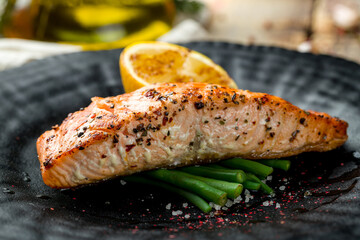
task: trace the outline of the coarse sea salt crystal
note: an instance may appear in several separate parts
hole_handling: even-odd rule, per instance
[[[183,207],[185,208],[188,207],[188,203],[183,203]]]
[[[269,181],[270,181],[272,180],[272,176],[267,176],[267,178],[265,178]]]
[[[269,206],[269,201],[265,201],[264,203],[263,201],[263,206]]]
[[[276,209],[281,208],[281,207],[279,203],[276,203],[276,208],[275,206]]]
[[[175,216],[183,214],[184,213],[180,210],[176,210],[178,211],[172,211],[172,215]]]
[[[214,204],[215,211],[216,210],[220,210],[221,208],[221,206],[216,204]]]
[[[228,199],[225,205],[227,207],[231,207],[233,205],[233,201],[232,201],[229,199]]]
[[[282,191],[285,190],[285,186],[280,186],[279,189],[280,190]]]
[[[234,198],[234,203],[240,203],[242,199],[241,195],[240,197],[239,195],[235,200]]]
[[[186,218],[184,219],[189,219],[190,217],[189,213],[188,215],[187,213],[184,217]]]
[[[170,203],[166,205],[166,209],[169,210],[170,210],[171,206],[171,203]]]
[[[122,180],[120,180],[121,185],[126,185],[128,183],[126,181]]]
[[[360,152],[356,151],[353,153],[353,155],[354,157],[360,159]]]

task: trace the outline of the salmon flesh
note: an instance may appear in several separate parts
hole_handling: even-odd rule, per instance
[[[172,168],[189,165],[210,163],[233,157],[242,157],[248,159],[263,159],[287,157],[304,152],[317,151],[328,151],[343,145],[347,139],[346,131],[348,126],[346,122],[323,113],[303,110],[278,97],[263,93],[255,93],[212,84],[196,83],[162,83],[144,87],[134,92],[106,98],[94,97],[91,104],[84,109],[68,115],[61,125],[57,126],[41,135],[37,142],[37,148],[43,180],[49,186],[55,188],[69,188],[148,170],[159,168]]]

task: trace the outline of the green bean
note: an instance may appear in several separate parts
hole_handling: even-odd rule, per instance
[[[227,200],[227,195],[225,192],[210,186],[203,182],[187,176],[181,172],[169,170],[161,169],[157,169],[159,170],[150,171],[145,174],[151,177],[170,183],[174,185],[195,193],[205,199],[213,202],[221,206],[225,204]]]
[[[226,160],[220,162],[221,165],[234,169],[240,169],[246,171],[244,172],[249,172],[259,176],[262,178],[264,178],[273,172],[273,168],[262,164],[255,161],[247,160],[239,158],[235,158]]]
[[[260,189],[266,193],[269,194],[273,193],[273,189],[272,189],[266,184],[261,181],[258,177],[253,174],[249,173],[247,173],[247,178],[248,180],[256,182],[260,184]]]
[[[201,181],[213,187],[223,191],[226,192],[228,197],[234,199],[238,197],[242,192],[243,188],[243,186],[242,184],[230,182],[219,180],[198,176],[191,174],[183,172],[181,173],[184,174],[188,176],[189,177],[191,177]]]
[[[201,210],[206,213],[210,212],[212,208],[211,207],[205,200],[195,194],[173,186],[169,184],[162,182],[143,177],[139,176],[128,176],[123,178],[124,180],[137,183],[146,184],[161,188],[173,193],[177,194],[183,197],[196,206]]]
[[[243,187],[246,189],[253,190],[259,190],[261,186],[260,183],[247,180],[243,183]]]
[[[210,167],[216,169],[228,169],[226,170],[230,169],[223,166],[216,164],[208,164],[210,165],[205,165],[205,167]]]
[[[182,171],[195,175],[212,178],[225,181],[241,183],[245,181],[246,179],[246,174],[242,171],[236,171],[224,169],[217,169],[209,167],[205,167],[201,166],[199,167],[186,167],[179,169]]]
[[[281,169],[285,171],[288,171],[291,165],[291,162],[288,160],[269,159],[268,159],[263,159],[265,160],[258,160],[258,162],[259,162],[270,167]]]

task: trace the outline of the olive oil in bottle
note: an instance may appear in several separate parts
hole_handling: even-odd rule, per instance
[[[175,7],[172,0],[16,0],[8,0],[1,21],[2,34],[6,37],[22,38],[46,41],[51,41],[81,45],[84,49],[91,50],[106,49],[122,47],[132,42],[142,40],[153,40],[170,30],[175,13]]]

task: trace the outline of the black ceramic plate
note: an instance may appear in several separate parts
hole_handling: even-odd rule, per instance
[[[235,80],[240,88],[277,95],[303,108],[326,112],[339,117],[349,122],[349,141],[342,147],[332,152],[304,154],[293,158],[293,166],[289,172],[274,171],[272,182],[267,183],[275,189],[276,196],[272,198],[253,192],[254,198],[210,215],[205,215],[191,205],[183,207],[184,200],[156,189],[133,184],[122,185],[118,180],[76,190],[59,191],[51,189],[42,182],[35,146],[37,137],[51,126],[61,122],[69,113],[88,105],[91,97],[122,94],[123,90],[119,74],[118,60],[121,50],[75,53],[33,62],[19,68],[0,73],[0,188],[0,239],[151,239],[184,238],[203,239],[214,238],[235,239],[241,238],[256,239],[360,239],[360,204],[359,185],[356,178],[360,175],[359,162],[355,151],[360,151],[360,66],[351,62],[327,56],[304,54],[277,48],[235,45],[226,43],[199,42],[186,44],[190,48],[202,52],[224,67]],[[173,216],[172,211],[182,210],[182,215]],[[165,208],[171,202],[170,209]]]

